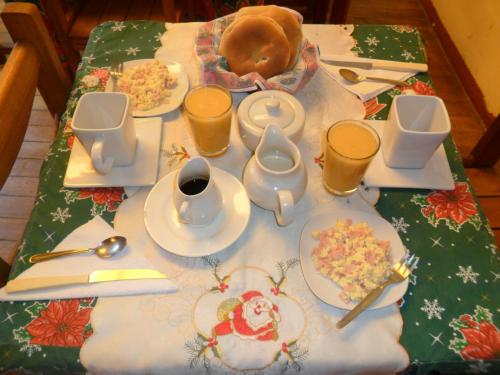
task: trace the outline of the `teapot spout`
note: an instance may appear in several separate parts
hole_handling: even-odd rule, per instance
[[[289,159],[291,163],[290,168],[300,163],[300,153],[297,146],[288,138],[280,127],[274,124],[268,124],[265,129],[259,144],[256,149],[255,155],[258,162],[262,163],[265,159],[270,157],[270,155],[280,155]]]

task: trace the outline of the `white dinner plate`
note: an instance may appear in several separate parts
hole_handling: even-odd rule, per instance
[[[65,175],[63,185],[72,188],[109,187],[136,186],[150,186],[155,184],[158,176],[158,172],[162,125],[162,121],[161,117],[150,117],[152,118],[134,119],[135,128],[137,139],[137,146],[135,160],[131,165],[120,167],[113,167],[109,173],[104,175],[99,174],[94,168],[90,156],[83,146],[76,137],[74,141]]]
[[[353,210],[336,210],[333,212],[319,215],[312,218],[306,223],[303,229],[300,242],[300,260],[305,280],[314,294],[319,298],[325,302],[336,307],[350,310],[356,306],[355,302],[346,303],[340,297],[341,288],[332,280],[322,275],[315,269],[313,258],[311,254],[313,249],[319,242],[312,237],[312,232],[316,230],[323,230],[335,226],[337,219],[351,219],[353,223],[364,222],[374,229],[374,236],[380,239],[390,241],[391,257],[393,264],[400,260],[405,254],[404,246],[398,234],[392,225],[381,217],[365,212]],[[408,278],[404,281],[387,287],[383,293],[368,309],[381,308],[396,302],[404,295],[408,287]]]
[[[189,88],[189,80],[184,68],[180,63],[171,61],[163,58],[159,55],[156,59],[167,66],[170,73],[174,75],[177,79],[177,85],[171,91],[171,95],[168,99],[168,102],[160,105],[149,110],[141,111],[143,110],[133,110],[133,117],[140,117],[159,116],[177,109],[182,103]],[[155,60],[155,59],[139,59],[123,62],[123,68],[125,72],[129,68]],[[106,92],[111,92],[113,87],[112,79],[109,79],[106,86]]]
[[[146,229],[154,241],[164,249],[177,255],[189,257],[197,257],[210,255],[226,248],[236,241],[243,233],[249,221],[251,210],[250,202],[243,186],[236,177],[220,169],[212,167],[213,178],[222,193],[223,203],[221,211],[212,223],[204,226],[196,226],[180,223],[177,217],[177,213],[173,200],[173,193],[174,181],[177,171],[172,172],[159,181],[153,188],[146,199],[144,210],[144,217]]]

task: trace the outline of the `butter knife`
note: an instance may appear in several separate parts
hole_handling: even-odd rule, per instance
[[[320,55],[320,60],[328,64],[360,68],[363,69],[381,69],[404,72],[427,72],[428,68],[427,64],[417,63],[412,63],[384,60],[368,59],[364,59],[357,61],[353,60],[353,57],[345,57],[334,55],[327,55]]]
[[[72,285],[88,284],[112,281],[125,280],[150,279],[167,279],[166,275],[156,270],[150,269],[118,269],[116,270],[97,270],[88,274],[61,276],[55,276],[39,277],[16,279],[9,281],[6,285],[5,289],[7,293],[12,293],[30,290],[49,288]]]

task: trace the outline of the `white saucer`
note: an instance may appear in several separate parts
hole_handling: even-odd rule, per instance
[[[351,309],[355,307],[357,303],[346,303],[339,296],[341,289],[335,282],[323,276],[316,270],[311,254],[312,250],[319,242],[312,237],[312,232],[316,230],[323,230],[334,226],[338,219],[352,219],[353,223],[365,222],[374,229],[374,236],[381,239],[390,241],[391,249],[391,258],[393,263],[399,261],[405,254],[405,248],[397,232],[391,224],[381,217],[366,212],[353,210],[336,210],[331,212],[313,217],[305,224],[301,235],[300,246],[300,261],[305,280],[313,293],[320,299],[329,304],[342,309]],[[404,281],[387,287],[381,296],[367,309],[372,309],[384,307],[396,302],[404,295],[408,287],[408,278]]]
[[[182,104],[185,95],[189,88],[189,80],[184,68],[180,63],[171,61],[163,58],[159,55],[156,59],[167,66],[170,73],[174,75],[177,79],[177,85],[171,91],[171,95],[168,99],[168,103],[165,103],[146,111],[136,110],[133,111],[133,116],[138,117],[159,116],[177,109]],[[150,61],[154,61],[155,59],[139,59],[124,62],[123,67],[124,71],[130,68]],[[106,92],[111,92],[113,83],[111,79],[109,79],[105,89]]]
[[[391,168],[386,165],[383,156],[381,147],[368,168],[363,179],[366,186],[373,187],[404,188],[427,189],[453,190],[455,186],[452,174],[445,151],[444,146],[441,144],[434,154],[423,169],[409,169]],[[371,120],[366,122],[376,130],[381,138],[387,121],[379,121]]]
[[[213,222],[205,226],[194,226],[187,224],[183,224],[178,221],[176,209],[174,205],[172,192],[176,171],[172,172],[160,180],[153,188],[147,197],[144,209],[144,217],[146,229],[154,241],[164,249],[177,255],[189,257],[197,257],[209,255],[225,249],[238,239],[245,229],[249,221],[251,210],[250,202],[243,186],[239,180],[230,174],[220,169],[211,167],[215,182],[221,191],[223,199],[223,208]]]
[[[72,188],[138,186],[150,186],[156,183],[158,172],[160,144],[161,142],[162,120],[160,117],[151,117],[153,118],[134,119],[137,141],[136,158],[132,165],[124,167],[113,167],[110,173],[103,175],[97,173],[93,166],[89,155],[79,140],[75,137],[64,180],[64,186]]]

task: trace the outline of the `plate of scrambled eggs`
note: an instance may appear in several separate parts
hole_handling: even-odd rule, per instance
[[[306,223],[302,232],[300,244],[300,260],[305,279],[313,293],[323,301],[336,307],[346,309],[351,309],[374,288],[384,282],[392,271],[392,267],[405,255],[405,248],[397,232],[391,224],[379,216],[360,211],[335,210],[336,211],[314,217]],[[372,309],[383,307],[398,301],[406,292],[408,285],[408,279],[400,283],[389,286],[378,299],[368,308]]]
[[[158,116],[176,109],[182,104],[185,95],[189,88],[189,79],[183,67],[180,63],[166,60],[160,57],[155,59],[142,59],[127,61],[123,63],[123,72],[114,85],[112,78],[109,80],[105,91],[116,91],[127,93],[131,100],[134,117],[141,117]]]

